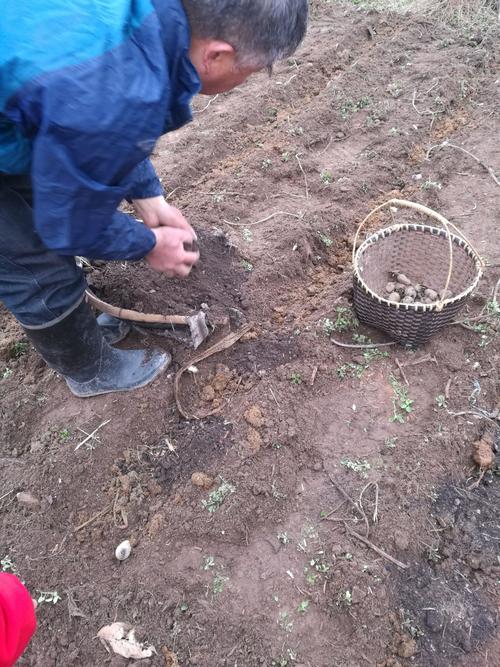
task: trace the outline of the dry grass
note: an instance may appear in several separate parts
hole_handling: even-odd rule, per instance
[[[387,11],[419,13],[434,19],[438,22],[446,23],[465,31],[470,32],[476,30],[485,30],[500,24],[500,0],[349,0],[354,4],[362,7],[376,9],[380,11]]]
[[[490,27],[496,22],[500,20],[500,0],[414,0],[413,5],[413,9],[419,11],[460,28],[477,29],[484,29]]]

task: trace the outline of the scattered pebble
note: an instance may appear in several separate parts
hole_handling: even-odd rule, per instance
[[[124,561],[130,557],[132,551],[132,547],[129,540],[125,540],[116,547],[115,553],[115,557],[120,561]]]
[[[246,422],[251,426],[257,429],[262,427],[264,424],[264,418],[261,410],[258,405],[252,405],[245,411],[244,416]]]
[[[427,610],[425,620],[426,625],[431,632],[439,632],[443,629],[444,625],[444,621],[442,616],[437,610],[431,609],[433,610]]]
[[[205,385],[202,390],[201,395],[202,399],[206,402],[212,402],[215,398],[216,396],[214,388],[210,385]]]
[[[40,509],[40,502],[35,496],[28,492],[20,492],[16,494],[17,503],[22,506],[30,510],[35,511]]]
[[[191,482],[195,487],[201,488],[205,490],[209,490],[214,484],[214,479],[206,473],[202,472],[194,472],[191,477]]]
[[[416,644],[415,640],[410,637],[406,636],[401,636],[397,649],[397,656],[404,658],[409,658],[413,656],[416,652]]]
[[[483,438],[473,443],[473,461],[483,470],[487,470],[493,467],[495,460],[495,456],[490,443],[486,438]]]
[[[249,427],[247,434],[246,447],[250,454],[256,454],[260,449],[262,445],[262,438],[257,430],[253,427]]]

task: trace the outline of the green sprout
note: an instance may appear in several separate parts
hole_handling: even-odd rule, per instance
[[[309,605],[310,604],[309,600],[302,600],[299,604],[297,610],[299,613],[304,614],[308,611]]]
[[[395,377],[391,374],[390,379],[390,383],[394,394],[392,399],[393,409],[393,414],[390,419],[391,422],[405,423],[405,417],[413,411],[414,400],[408,397],[408,389],[399,383]]]
[[[208,500],[202,500],[202,505],[207,509],[209,513],[215,513],[220,507],[229,495],[230,495],[236,491],[236,487],[232,485],[224,480],[222,482],[218,488],[211,491],[208,497]]]
[[[365,459],[356,459],[352,460],[347,458],[345,458],[340,461],[341,465],[357,473],[360,477],[364,478],[368,478],[368,472],[371,468],[370,463]]]
[[[328,169],[323,169],[321,172],[320,176],[321,180],[324,184],[329,184],[333,183],[334,177],[332,172]]]
[[[60,595],[57,591],[38,591],[37,603],[40,604],[46,603],[49,604],[55,604],[63,598]]]

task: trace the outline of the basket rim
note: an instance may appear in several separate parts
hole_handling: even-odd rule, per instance
[[[482,276],[482,261],[474,249],[462,238],[453,234],[448,235],[446,230],[433,226],[416,223],[399,223],[382,229],[369,236],[361,245],[356,252],[354,266],[354,276],[365,292],[380,304],[385,304],[398,310],[422,312],[433,312],[439,305],[441,310],[448,305],[462,300],[469,296],[477,286]],[[400,231],[420,231],[445,238],[451,237],[452,242],[465,250],[474,261],[476,270],[476,276],[470,285],[459,294],[451,298],[437,301],[431,304],[426,304],[419,302],[407,304],[389,301],[372,290],[366,283],[361,274],[360,265],[360,259],[367,250],[378,241]]]

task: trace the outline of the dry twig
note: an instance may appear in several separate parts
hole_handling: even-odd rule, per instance
[[[396,342],[377,343],[367,344],[354,344],[344,343],[337,340],[331,337],[330,338],[331,342],[336,345],[340,347],[352,349],[375,349],[375,348],[392,346],[396,345]]]
[[[301,219],[303,216],[299,214],[288,212],[282,211],[278,211],[270,215],[257,221],[247,223],[237,222],[231,222],[227,220],[223,219],[221,220],[226,224],[235,227],[246,227],[246,228],[261,224],[281,215],[295,217],[293,218]]]
[[[305,186],[305,197],[307,201],[309,198],[308,182],[306,174],[304,170],[300,159],[299,154],[296,154],[296,159],[298,163],[300,170],[302,173],[304,178]]]
[[[408,569],[408,565],[396,559],[375,545],[365,537],[350,529],[348,525],[344,522],[345,529],[348,534],[357,539],[363,543],[374,551],[382,557],[388,560],[402,569]]]
[[[479,165],[485,169],[490,176],[496,184],[496,185],[500,186],[500,181],[497,177],[493,169],[487,165],[479,158],[475,155],[469,151],[460,146],[451,143],[446,140],[440,144],[433,146],[427,151],[426,158],[428,160],[430,159],[430,155],[435,149],[447,147],[453,148],[460,151],[475,160]]]
[[[113,504],[102,510],[85,522],[73,530],[74,533],[78,532],[92,523],[100,518],[101,518],[110,512],[113,508]]]
[[[193,111],[193,114],[198,114],[203,112],[208,109],[213,102],[216,101],[219,96],[218,94],[217,94],[208,101],[208,102],[202,109]]]
[[[337,484],[330,474],[327,473],[330,481],[340,494],[344,497],[346,501],[350,503],[354,508],[362,517],[364,521],[365,525],[366,536],[368,537],[369,533],[369,524],[368,520],[364,511],[344,490],[344,489]]]
[[[76,446],[74,451],[76,451],[82,446],[88,442],[88,441],[93,439],[98,440],[95,436],[96,436],[97,432],[111,421],[112,420],[107,420],[101,424],[93,431],[89,434],[87,434],[86,438],[83,440]]]
[[[407,386],[409,386],[409,382],[405,373],[403,367],[398,358],[395,358],[396,365],[397,365],[403,379]]]

